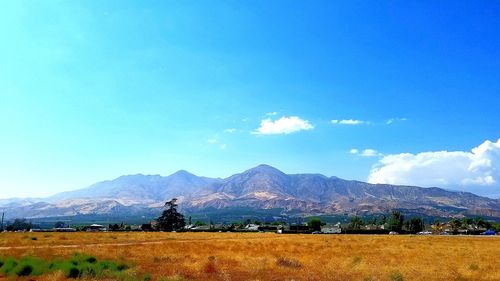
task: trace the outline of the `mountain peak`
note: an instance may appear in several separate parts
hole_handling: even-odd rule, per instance
[[[283,174],[283,172],[278,169],[266,164],[261,164],[257,166],[246,171],[248,172],[252,172],[269,173],[278,173]]]
[[[171,176],[176,176],[189,177],[193,177],[197,176],[185,170],[180,170],[170,175]]]

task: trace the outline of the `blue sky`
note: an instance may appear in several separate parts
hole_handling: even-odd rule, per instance
[[[375,3],[351,1],[194,1],[13,1],[1,3],[0,13],[0,198],[19,196],[46,196],[57,192],[84,187],[98,181],[135,173],[167,175],[182,168],[199,175],[224,177],[264,162],[289,173],[314,172],[351,179],[407,184],[436,185],[494,196],[500,195],[500,141],[500,3],[493,1],[418,1]],[[432,177],[422,182],[430,162],[441,164],[432,168]],[[447,161],[463,163],[455,170],[439,170],[451,166]]]

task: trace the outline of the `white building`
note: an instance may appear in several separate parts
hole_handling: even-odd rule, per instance
[[[247,226],[246,224],[245,230],[250,231],[258,231],[259,225],[253,224],[248,224]]]
[[[88,232],[94,232],[107,231],[107,228],[105,226],[96,224],[93,224],[87,227],[87,229]]]
[[[333,226],[329,226],[321,227],[321,233],[328,234],[340,234],[342,231],[340,224],[341,223],[337,223],[337,224]]]

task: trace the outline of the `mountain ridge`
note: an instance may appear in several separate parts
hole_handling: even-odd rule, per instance
[[[443,216],[472,214],[500,217],[500,200],[483,197],[467,192],[448,191],[437,187],[426,188],[413,186],[403,186],[383,184],[371,184],[360,181],[342,179],[334,176],[330,177],[320,174],[287,174],[271,166],[263,164],[223,179],[217,178],[200,177],[184,170],[180,170],[168,176],[138,174],[121,176],[113,180],[102,181],[82,189],[60,193],[44,199],[31,201],[27,200],[19,207],[14,203],[6,204],[0,203],[0,207],[8,208],[9,212],[28,217],[68,216],[86,214],[137,214],[161,208],[165,201],[175,197],[179,199],[179,203],[182,209],[189,212],[200,211],[209,208],[221,209],[226,208],[281,209],[287,212],[296,212],[304,214],[351,214],[362,215],[387,212],[392,209],[409,209],[422,214]]]

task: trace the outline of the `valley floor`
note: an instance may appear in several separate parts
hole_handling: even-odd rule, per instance
[[[149,273],[153,280],[168,278],[162,280],[394,280],[500,280],[500,237],[458,236],[405,236],[369,235],[280,235],[272,233],[0,233],[0,257],[13,257],[32,256],[49,260],[59,257],[70,257],[76,252],[84,253],[102,259],[125,261],[133,265],[128,271],[133,276],[142,276]],[[65,280],[65,275],[60,272],[37,276],[35,280]]]

